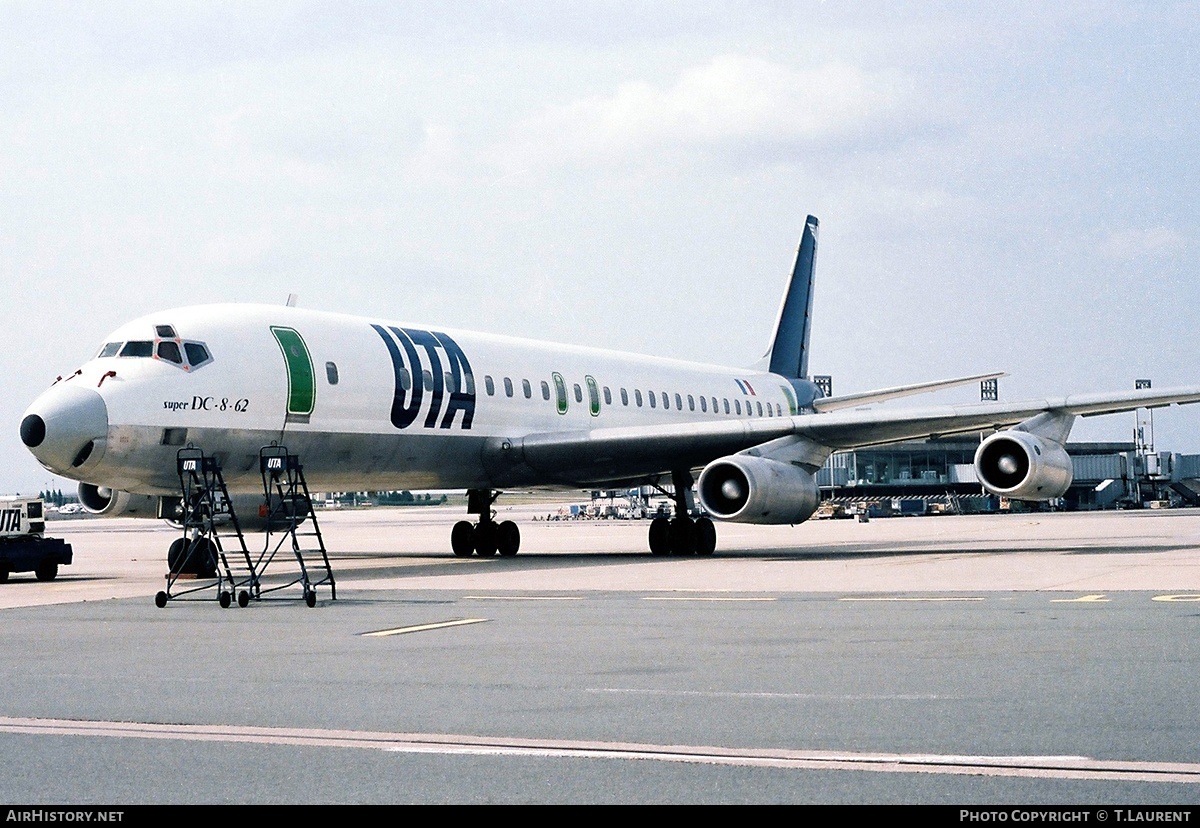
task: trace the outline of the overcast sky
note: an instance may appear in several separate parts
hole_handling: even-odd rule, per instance
[[[5,385],[0,401],[0,492],[60,485],[23,449],[16,430],[23,410],[57,375],[72,372],[121,322],[161,308],[212,301],[284,302],[290,292],[306,307],[740,365],[753,364],[764,351],[806,213],[821,219],[811,371],[833,375],[837,393],[1000,369],[1002,399],[1130,388],[1140,376],[1160,387],[1200,383],[1196,338],[1200,105],[1200,5],[1191,2],[869,3],[542,2],[70,3],[0,1],[0,347]],[[1200,453],[1199,406],[1156,414],[1158,449]],[[1118,415],[1077,424],[1073,439],[1131,439],[1134,416]]]

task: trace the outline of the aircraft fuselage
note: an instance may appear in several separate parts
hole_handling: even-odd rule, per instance
[[[623,473],[582,467],[548,481],[500,462],[507,441],[538,434],[733,419],[778,417],[798,414],[796,394],[786,379],[774,374],[283,307],[214,304],[155,313],[126,324],[107,337],[99,356],[48,389],[28,410],[42,419],[42,440],[30,449],[51,471],[81,481],[141,494],[162,495],[177,492],[176,452],[190,444],[218,457],[231,491],[257,491],[259,448],[278,443],[300,457],[313,490],[484,489],[518,485],[592,485],[616,481]]]

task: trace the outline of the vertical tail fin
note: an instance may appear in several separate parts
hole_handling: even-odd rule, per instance
[[[818,228],[819,221],[810,214],[807,218],[801,238],[789,286],[781,305],[772,342],[767,354],[768,370],[788,378],[806,378],[808,370],[808,349],[810,335]]]

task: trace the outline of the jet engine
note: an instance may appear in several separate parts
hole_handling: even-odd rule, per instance
[[[812,515],[819,503],[819,493],[816,481],[811,474],[792,464],[766,458],[746,455],[732,455],[713,461],[703,471],[699,480],[698,491],[701,504],[708,513],[717,518],[737,522],[765,524],[793,524],[802,522]]]
[[[1072,461],[1062,444],[1024,431],[1006,430],[997,433],[986,439],[977,449],[974,462],[978,478],[986,489],[995,494],[1021,500],[1052,500],[1065,494],[1073,479]]]
[[[80,503],[84,510],[92,514],[108,517],[124,516],[156,518],[158,505],[158,496],[140,495],[86,483],[80,483],[77,488],[77,495]]]

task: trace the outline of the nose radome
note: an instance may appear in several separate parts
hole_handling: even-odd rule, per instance
[[[92,459],[98,458],[103,451],[109,424],[107,406],[98,391],[84,387],[59,384],[46,391],[27,410],[20,424],[20,434],[22,441],[42,464],[52,471],[64,474]]]

